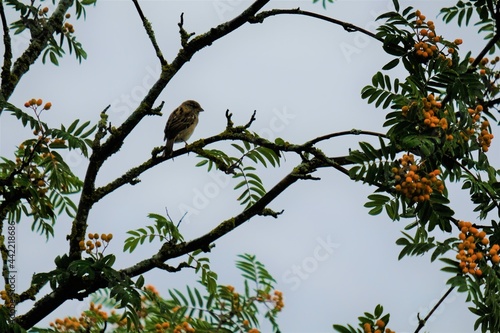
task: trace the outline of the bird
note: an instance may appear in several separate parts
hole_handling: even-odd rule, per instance
[[[198,114],[204,110],[197,101],[191,100],[185,101],[171,113],[166,124],[164,131],[166,143],[164,152],[164,156],[169,157],[172,155],[174,143],[183,142],[187,143],[186,141],[190,138],[199,121]]]

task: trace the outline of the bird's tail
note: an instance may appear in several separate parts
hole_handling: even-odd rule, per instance
[[[174,140],[172,139],[168,139],[165,146],[164,155],[166,157],[170,157],[172,155],[173,151]]]

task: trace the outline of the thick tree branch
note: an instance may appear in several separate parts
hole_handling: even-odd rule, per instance
[[[140,165],[132,168],[124,174],[106,185],[105,185],[94,190],[92,201],[96,202],[125,184],[134,183],[141,174],[168,159],[193,152],[203,155],[203,148],[212,143],[223,141],[239,140],[268,148],[280,152],[294,152],[298,154],[302,154],[308,152],[319,158],[323,158],[325,163],[336,168],[344,174],[348,174],[347,170],[339,166],[353,164],[345,156],[335,157],[325,157],[321,152],[312,146],[316,143],[340,136],[349,135],[357,135],[364,134],[369,135],[384,136],[374,132],[358,130],[353,130],[333,133],[316,138],[301,144],[292,144],[287,142],[281,145],[260,137],[237,130],[240,127],[236,127],[214,136],[196,141],[191,144],[173,152],[172,156],[167,158],[163,156],[154,156]],[[161,152],[162,148],[155,148],[153,152]],[[222,165],[222,171],[229,172],[229,170],[224,170]]]
[[[5,91],[11,78],[12,56],[12,48],[11,41],[8,24],[5,14],[3,0],[0,0],[0,17],[2,25],[3,35],[4,54],[3,59],[3,63],[1,71],[0,78],[2,83],[0,89],[0,100],[6,101],[7,99],[4,94],[4,90]]]
[[[167,260],[187,254],[198,249],[209,251],[209,247],[211,243],[225,235],[265,210],[267,205],[298,180],[313,172],[319,167],[325,166],[319,159],[313,159],[309,161],[303,162],[296,167],[253,205],[236,216],[228,219],[219,224],[218,226],[204,235],[188,242],[175,245],[164,243],[158,253],[149,258],[121,271],[128,276],[132,277],[146,272],[162,264]]]
[[[71,278],[66,283],[62,284],[55,290],[45,296],[35,303],[35,304],[26,314],[18,316],[15,320],[21,327],[28,329],[32,327],[41,320],[51,313],[54,309],[54,304],[58,306],[64,303],[66,300],[77,299],[81,300],[96,290],[107,287],[109,282],[99,275],[96,275],[94,280],[84,282],[75,277]]]

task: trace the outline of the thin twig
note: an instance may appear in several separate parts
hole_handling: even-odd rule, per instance
[[[321,141],[327,140],[331,138],[340,136],[349,135],[363,135],[374,136],[382,138],[388,138],[386,134],[370,131],[369,131],[353,129],[351,130],[332,133],[322,136],[316,138],[307,142],[306,144],[312,145]]]
[[[299,8],[294,9],[275,9],[267,11],[262,12],[254,16],[249,22],[252,23],[262,23],[267,17],[285,14],[300,15],[308,16],[342,26],[346,31],[351,32],[360,32],[377,40],[381,42],[385,42],[382,38],[371,32],[355,25],[316,13],[302,10]]]
[[[157,43],[154,32],[150,23],[145,16],[137,0],[132,0],[138,13],[140,17],[146,32],[155,50],[157,56],[160,61],[161,65],[164,66],[169,65],[163,56],[163,55]]]
[[[418,333],[425,325],[431,316],[437,309],[446,298],[454,289],[454,287],[453,286],[448,289],[448,290],[441,298],[431,310],[427,316],[422,320],[419,320],[419,324],[414,333]]]

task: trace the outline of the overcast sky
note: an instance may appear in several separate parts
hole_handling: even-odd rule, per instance
[[[198,53],[186,64],[163,92],[159,101],[165,101],[162,117],[146,117],[125,143],[120,152],[107,161],[97,181],[102,185],[148,158],[153,147],[162,145],[163,130],[168,114],[185,99],[196,99],[205,110],[191,141],[224,131],[226,108],[233,112],[236,125],[246,123],[255,109],[258,115],[252,129],[266,138],[280,137],[294,143],[300,143],[324,134],[353,129],[381,131],[386,111],[367,105],[360,97],[361,88],[370,83],[372,75],[390,60],[379,43],[362,35],[344,31],[341,27],[309,18],[289,15],[269,18],[263,24],[246,25]],[[408,221],[393,222],[386,216],[370,217],[362,204],[374,189],[352,181],[333,169],[316,172],[322,181],[299,181],[269,206],[285,212],[278,219],[257,217],[218,241],[210,256],[213,269],[219,274],[219,283],[234,285],[242,290],[241,280],[234,264],[238,253],[256,254],[277,280],[277,289],[284,291],[285,307],[278,319],[283,332],[332,332],[332,323],[357,325],[357,317],[381,303],[391,315],[389,327],[399,333],[415,331],[418,312],[423,318],[447,289],[445,281],[452,276],[439,271],[441,263],[431,263],[428,256],[397,261],[400,249],[394,243]],[[43,113],[43,120],[56,128],[77,118],[97,122],[100,112],[110,104],[109,119],[114,126],[120,124],[138,104],[159,74],[159,64],[131,1],[99,1],[96,7],[87,8],[87,21],[71,19],[77,37],[88,53],[88,59],[80,64],[69,54],[58,67],[38,61],[21,81],[10,101],[19,106],[32,97],[53,102],[52,110]],[[89,219],[89,232],[113,233],[115,237],[107,251],[117,254],[116,268],[122,268],[157,251],[159,244],[145,245],[132,254],[121,253],[126,231],[153,223],[146,218],[147,213],[164,213],[166,207],[174,221],[188,213],[180,228],[186,239],[199,236],[240,211],[233,180],[219,173],[194,166],[199,160],[193,153],[162,164],[142,176],[140,185],[122,187],[94,206]],[[152,24],[159,44],[167,60],[171,60],[180,48],[177,23],[183,11],[186,31],[201,33],[239,14],[251,1],[141,1],[144,12]],[[32,273],[53,269],[53,257],[68,252],[65,237],[70,231],[70,219],[63,215],[56,225],[56,238],[46,243],[44,237],[30,233],[31,222],[27,219],[19,226],[18,240],[19,291],[27,289]],[[368,1],[343,0],[328,6],[326,10],[311,1],[273,1],[264,9],[297,7],[318,12],[375,31],[377,16],[392,7],[392,0]],[[475,318],[467,309],[464,295],[452,293],[423,330],[431,332],[471,332]],[[457,29],[453,23],[447,27],[437,15],[439,7],[451,5],[454,1],[404,1],[402,6],[411,5],[436,22],[436,31],[447,39],[463,38],[462,50],[477,49],[484,43],[473,29]],[[5,114],[1,116],[0,155],[11,158],[13,147],[33,134]],[[190,269],[179,273],[153,272],[146,274],[147,282],[154,284],[166,297],[168,288],[182,288],[198,279]],[[321,148],[330,156],[344,155],[364,137],[339,138],[322,144]],[[290,171],[299,159],[288,154],[281,168],[260,171],[268,189]],[[452,208],[457,212],[456,219],[476,221],[467,200],[467,194],[456,191]],[[65,315],[78,316],[88,303],[67,302],[62,308],[46,319],[45,323]],[[87,162],[80,156],[72,152],[66,154],[70,165],[83,176]],[[18,56],[30,42],[26,35],[15,36],[15,52]],[[489,156],[499,151],[494,140]],[[27,302],[18,308],[23,313],[31,304]]]

